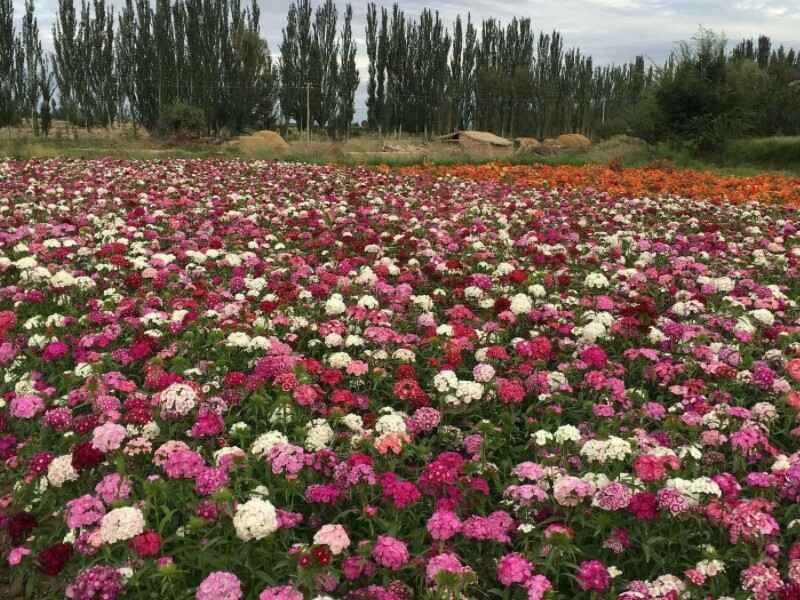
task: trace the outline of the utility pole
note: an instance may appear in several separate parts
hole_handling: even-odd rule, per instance
[[[310,106],[310,90],[311,84],[306,82],[306,91],[307,125],[307,140],[310,144],[311,140],[311,129]]]

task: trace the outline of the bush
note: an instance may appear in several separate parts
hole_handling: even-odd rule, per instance
[[[197,137],[207,133],[207,127],[204,113],[201,109],[195,106],[180,102],[166,108],[160,116],[157,128],[157,133],[162,136],[187,137]]]

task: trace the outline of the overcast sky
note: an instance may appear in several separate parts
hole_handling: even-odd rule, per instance
[[[700,26],[723,32],[734,43],[743,37],[755,37],[763,33],[770,36],[774,43],[800,48],[800,0],[759,1],[759,0],[520,0],[513,1],[466,0],[462,2],[431,0],[401,0],[400,5],[408,17],[417,15],[425,6],[438,11],[449,25],[457,14],[471,13],[475,22],[487,17],[495,17],[505,22],[515,16],[531,18],[536,31],[557,29],[564,34],[566,46],[578,46],[593,57],[596,64],[626,62],[638,53],[660,64],[677,42],[691,37]],[[272,52],[276,53],[290,0],[260,0],[262,15],[262,31],[268,40]],[[361,84],[357,98],[357,118],[363,118],[367,61],[363,36],[366,11],[366,0],[353,3],[354,17],[354,32],[358,45],[358,63],[361,74]],[[37,15],[44,45],[51,47],[51,32],[57,0],[37,0]],[[24,0],[14,0],[16,19],[22,15]],[[340,12],[345,3],[339,0]]]

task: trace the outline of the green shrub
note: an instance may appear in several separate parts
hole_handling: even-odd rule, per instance
[[[204,135],[207,131],[206,120],[202,109],[195,106],[180,102],[167,107],[160,116],[157,128],[157,134],[166,137],[196,137]]]

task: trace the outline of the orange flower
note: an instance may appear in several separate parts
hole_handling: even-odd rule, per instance
[[[725,176],[707,172],[674,169],[669,171],[657,168],[630,168],[621,170],[602,165],[573,166],[569,165],[507,165],[495,163],[480,165],[464,165],[442,166],[420,165],[398,169],[401,173],[418,177],[433,176],[453,176],[486,181],[494,181],[516,187],[536,187],[583,188],[592,187],[615,196],[667,195],[720,202],[741,203],[751,201],[795,207],[800,207],[800,178],[771,174],[765,174],[749,177]]]

